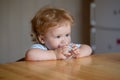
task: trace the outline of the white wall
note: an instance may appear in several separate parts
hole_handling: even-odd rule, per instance
[[[25,52],[32,44],[30,34],[30,25],[31,27],[30,21],[32,17],[33,17],[36,12],[37,11],[42,7],[46,5],[51,5],[59,7],[64,8],[70,11],[73,16],[74,18],[75,16],[75,24],[73,30],[72,36],[73,38],[72,40],[75,42],[80,42],[80,38],[81,18],[79,18],[81,15],[81,10],[80,12],[81,6],[81,0],[0,0],[0,63],[4,63],[11,62],[15,61],[25,56]]]
[[[119,29],[120,29],[120,0],[95,0],[96,7],[95,12],[96,23],[98,27],[102,26],[101,27],[116,29],[114,28]]]
[[[96,29],[95,42],[96,48],[95,53],[105,53],[116,52],[120,52],[120,43],[116,42],[119,40],[120,40],[120,0],[94,0],[96,5],[95,12],[95,17],[96,23],[95,27]]]

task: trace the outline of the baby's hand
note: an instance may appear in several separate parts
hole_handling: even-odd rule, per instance
[[[77,58],[77,57],[80,53],[80,49],[75,45],[73,43],[72,48],[70,52],[72,54],[74,54],[74,56],[72,57],[76,58]]]
[[[68,56],[72,54],[70,52],[69,54],[69,50],[68,46],[62,46],[64,47],[57,48],[55,51],[57,59],[66,59],[67,57]]]

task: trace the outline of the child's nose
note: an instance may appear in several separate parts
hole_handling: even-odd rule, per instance
[[[67,45],[67,41],[66,40],[62,40],[61,42],[61,46],[66,46]]]

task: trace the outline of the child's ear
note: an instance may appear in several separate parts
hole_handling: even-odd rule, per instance
[[[38,37],[39,41],[43,44],[45,43],[45,40],[43,35],[39,35]]]

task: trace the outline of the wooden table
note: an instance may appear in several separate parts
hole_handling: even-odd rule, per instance
[[[46,61],[32,62],[26,61],[16,62],[4,64],[0,64],[0,80],[120,80],[120,53],[110,53],[108,54],[95,54],[91,56],[78,59],[64,60],[50,61]]]

